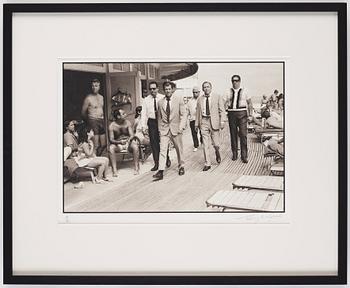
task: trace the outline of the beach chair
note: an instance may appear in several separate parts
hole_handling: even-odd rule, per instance
[[[221,190],[217,192],[209,198],[206,202],[207,207],[219,208],[223,211],[230,209],[247,210],[251,212],[282,212],[284,205],[284,194],[280,191],[272,191],[256,189],[240,188],[236,188],[232,190]]]
[[[283,191],[283,178],[276,176],[260,176],[246,175],[242,175],[236,180],[232,183],[234,189],[237,188],[260,189],[259,190],[279,191]]]
[[[251,124],[248,124],[248,128],[247,126],[248,130],[248,133],[254,133],[255,131],[255,125]]]
[[[222,208],[222,212],[228,209],[235,209],[257,211],[270,212],[283,211],[284,198],[283,187],[283,178],[276,176],[260,176],[242,175],[232,183],[233,186],[233,190],[220,190],[210,197],[206,202],[207,206]]]
[[[270,174],[274,176],[283,176],[284,174],[284,165],[283,161],[281,161],[282,159],[278,161],[275,161],[271,164],[270,169]]]
[[[260,142],[262,143],[272,137],[280,138],[283,137],[284,131],[283,129],[275,128],[264,128],[258,127],[260,128],[255,128],[255,134]]]
[[[142,144],[138,137],[134,136],[131,140],[136,140],[138,144],[139,150],[139,159],[142,164],[144,163],[144,162],[150,154],[148,151],[149,150],[147,146]],[[126,148],[123,150],[118,152],[117,155],[119,155],[122,157],[122,161],[127,160],[133,159],[133,157],[132,153],[129,152],[127,148]]]
[[[264,142],[264,158],[271,157],[273,157],[273,161],[272,162],[269,166],[268,168],[270,172],[270,175],[277,176],[283,176],[284,174],[284,155],[280,154],[279,153],[268,148]]]

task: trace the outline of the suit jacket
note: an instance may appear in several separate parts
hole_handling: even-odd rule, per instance
[[[215,131],[220,129],[220,122],[226,120],[226,116],[224,107],[224,103],[223,99],[220,95],[212,93],[210,96],[210,118],[212,127]],[[202,115],[203,103],[205,99],[204,95],[199,96],[199,97],[197,101],[197,105],[196,118],[195,126],[200,128],[201,127],[202,119]]]
[[[167,135],[170,129],[171,134],[175,136],[176,135],[184,130],[186,126],[187,116],[185,105],[182,97],[177,96],[172,94],[170,102],[170,114],[169,123],[167,122],[166,107],[166,97],[164,97],[158,101],[157,115],[158,121],[158,128],[161,135]]]

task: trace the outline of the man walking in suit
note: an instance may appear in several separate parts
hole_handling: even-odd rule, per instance
[[[202,171],[208,171],[211,167],[211,162],[209,153],[211,141],[212,141],[215,151],[216,156],[216,160],[219,164],[221,162],[221,158],[219,150],[219,130],[224,128],[225,113],[223,100],[221,96],[212,93],[212,84],[206,80],[202,85],[202,89],[205,94],[198,98],[197,104],[196,119],[195,126],[199,128],[201,132],[203,140],[205,165]]]
[[[248,163],[248,159],[247,136],[248,131],[247,124],[249,115],[252,115],[253,111],[253,107],[251,99],[247,94],[245,89],[241,85],[241,77],[238,75],[234,75],[231,77],[232,87],[229,94],[225,102],[226,109],[228,112],[228,119],[230,131],[231,139],[232,160],[234,161],[237,160],[238,154],[238,135],[240,139],[241,159],[243,163]],[[246,110],[248,105],[248,111]]]
[[[141,116],[141,123],[142,129],[144,134],[149,134],[150,140],[150,144],[152,151],[153,158],[154,162],[154,166],[150,171],[157,171],[159,164],[160,142],[160,138],[159,134],[157,116],[157,108],[159,100],[165,96],[158,92],[158,83],[154,81],[150,81],[149,86],[150,94],[146,97],[145,97],[142,105]],[[170,167],[171,163],[169,157],[167,157],[167,167]]]
[[[157,180],[163,179],[163,174],[166,164],[167,149],[170,141],[172,141],[177,154],[179,173],[180,176],[185,174],[184,166],[182,134],[186,126],[186,109],[182,97],[173,96],[175,88],[175,83],[167,81],[163,83],[163,89],[165,93],[165,97],[159,100],[157,110],[158,126],[160,134],[160,147],[159,170],[153,177]]]

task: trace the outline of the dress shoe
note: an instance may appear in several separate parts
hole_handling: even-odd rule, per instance
[[[171,161],[169,157],[168,157],[166,161],[166,168],[169,168],[171,165]]]
[[[153,174],[153,178],[155,178],[155,180],[162,180],[163,178],[163,170],[159,170],[154,176]]]
[[[248,159],[247,158],[243,158],[241,159],[243,163],[248,163]]]
[[[180,167],[179,172],[180,177],[181,176],[185,174],[185,172],[184,167]]]
[[[207,171],[212,168],[210,167],[212,166],[204,166],[203,171]]]
[[[221,164],[219,163],[221,163],[221,158],[219,150],[215,150],[216,159],[217,163]]]
[[[238,155],[233,155],[232,158],[233,161],[236,161],[238,157],[236,156]]]
[[[153,168],[152,167],[151,171],[157,171],[158,169],[158,164],[155,164]]]

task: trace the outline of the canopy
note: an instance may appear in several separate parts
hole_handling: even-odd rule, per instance
[[[166,79],[172,81],[173,81],[189,77],[193,75],[198,71],[198,67],[197,63],[158,63],[159,67],[160,74],[160,78],[165,80]]]

